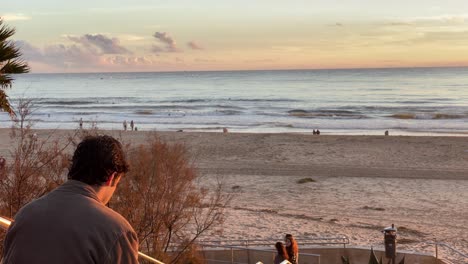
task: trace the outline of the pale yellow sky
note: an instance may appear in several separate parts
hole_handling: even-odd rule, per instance
[[[11,1],[2,4],[1,15],[7,24],[18,29],[15,37],[31,67],[33,72],[83,72],[134,71],[222,70],[334,68],[440,66],[468,66],[468,1],[454,0],[443,2],[431,0],[399,1],[350,0],[345,2],[336,0],[322,1],[221,1],[162,1],[93,1],[85,0],[74,3],[48,0],[35,3],[25,3],[30,1]]]

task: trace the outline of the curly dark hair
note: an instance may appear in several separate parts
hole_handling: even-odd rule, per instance
[[[110,136],[104,135],[99,136],[89,136],[79,143],[74,153],[68,175],[69,179],[77,180],[92,185],[101,185],[106,182],[111,174],[115,172],[120,173],[127,173],[129,166],[126,161],[122,146],[118,140]]]

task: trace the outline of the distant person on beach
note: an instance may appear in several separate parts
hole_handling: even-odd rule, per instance
[[[2,156],[0,156],[0,179],[4,179],[6,176],[6,159]],[[0,263],[2,263],[1,260],[1,256],[0,259]]]
[[[83,127],[83,121],[81,117],[79,123],[79,128],[82,129]]]
[[[127,122],[125,119],[123,122],[123,127],[126,132],[127,129]]]
[[[314,128],[313,132],[313,135],[316,135],[316,130]]]
[[[120,180],[128,170],[128,167],[121,144],[111,136],[87,136],[77,147],[74,153],[68,175],[68,181],[51,192],[21,208],[7,232],[4,242],[3,263],[104,263],[108,264],[121,263],[138,264],[138,238],[130,224],[119,214],[106,206],[113,195]]]
[[[131,120],[130,125],[131,131],[135,130],[134,129],[134,124],[133,120]]]
[[[4,170],[6,166],[6,159],[2,156],[0,156],[0,171]]]
[[[389,136],[389,131],[387,129],[384,134],[385,136]]]
[[[228,133],[228,130],[225,126],[223,129],[223,133]]]
[[[318,135],[320,135],[320,130],[318,128],[316,131],[317,136]]]
[[[289,257],[289,261],[293,264],[298,264],[298,259],[299,255],[298,246],[296,241],[291,234],[286,234],[285,239],[286,250]]]
[[[275,245],[275,247],[277,251],[277,255],[276,255],[274,260],[274,264],[279,264],[284,263],[282,264],[291,263],[288,261],[289,259],[285,246],[282,242],[277,242]],[[283,262],[286,261],[288,262]]]

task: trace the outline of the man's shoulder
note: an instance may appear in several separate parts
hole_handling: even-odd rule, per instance
[[[102,206],[100,210],[104,219],[104,221],[113,226],[113,228],[118,228],[122,231],[124,232],[128,232],[129,231],[134,232],[133,228],[132,227],[128,221],[120,214],[112,209],[106,206]]]

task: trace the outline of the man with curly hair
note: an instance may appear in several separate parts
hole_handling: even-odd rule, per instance
[[[124,263],[138,263],[138,238],[130,224],[119,214],[106,206],[113,195],[120,180],[129,169],[120,143],[111,136],[92,136],[84,139],[77,147],[74,153],[68,176],[68,181],[48,194],[26,205],[16,214],[15,219],[7,232],[4,244],[4,263],[101,263],[105,264]]]

